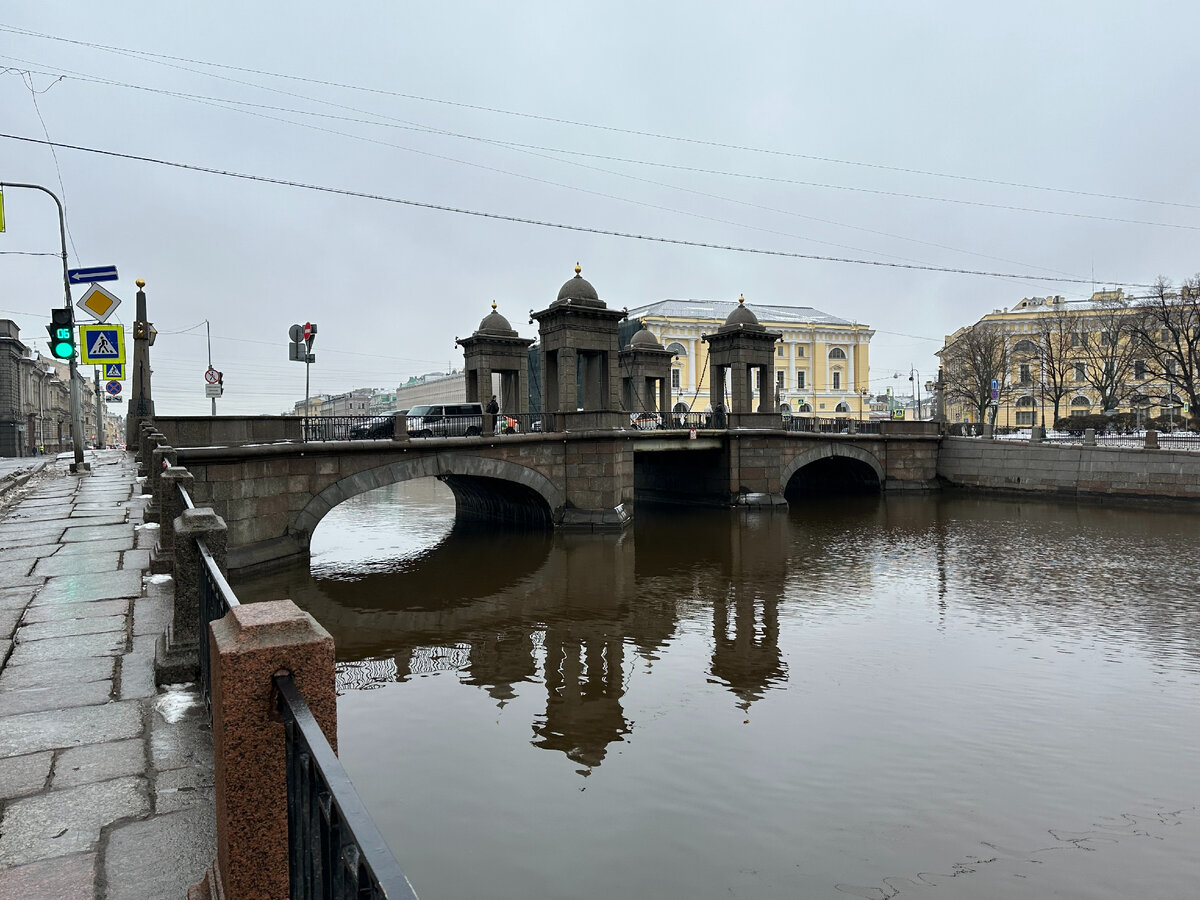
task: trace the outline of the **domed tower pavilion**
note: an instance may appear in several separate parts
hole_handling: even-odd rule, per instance
[[[700,336],[709,346],[710,395],[714,409],[723,402],[726,389],[727,369],[731,383],[731,413],[749,413],[755,411],[753,370],[759,370],[759,400],[757,412],[771,412],[775,410],[774,392],[775,386],[774,371],[775,345],[782,337],[782,332],[768,332],[745,303],[744,296],[739,296],[739,302],[715,334]]]
[[[492,302],[492,311],[481,321],[477,330],[467,338],[455,338],[455,344],[463,348],[465,360],[466,401],[487,405],[493,394],[493,374],[500,375],[499,405],[502,412],[515,415],[529,412],[528,349],[535,339],[520,337]]]
[[[671,390],[670,373],[673,354],[664,348],[658,339],[642,321],[640,330],[635,333],[627,346],[620,351],[619,357],[622,386],[623,407],[632,413],[645,412],[659,412],[665,417],[671,407]]]

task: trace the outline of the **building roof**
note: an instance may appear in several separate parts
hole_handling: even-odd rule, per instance
[[[629,310],[629,317],[653,316],[675,318],[693,318],[725,321],[738,305],[738,301],[714,300],[685,300],[667,299]],[[754,303],[747,301],[746,306],[752,309],[759,322],[849,326],[857,323],[836,317],[810,307],[803,307]]]

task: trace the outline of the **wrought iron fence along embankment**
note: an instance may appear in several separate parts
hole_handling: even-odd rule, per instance
[[[274,678],[279,710],[284,722],[286,737],[289,868],[291,900],[415,900],[414,893],[291,677],[283,674]],[[200,625],[199,660],[202,693],[206,706],[211,710],[212,691],[209,626],[241,604],[202,537],[196,539],[201,560],[198,589]],[[187,490],[179,488],[184,509],[196,508]]]

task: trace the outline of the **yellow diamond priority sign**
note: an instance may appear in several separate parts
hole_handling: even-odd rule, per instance
[[[76,304],[77,308],[85,312],[102,324],[108,319],[121,303],[120,299],[98,284],[92,283],[83,296]]]

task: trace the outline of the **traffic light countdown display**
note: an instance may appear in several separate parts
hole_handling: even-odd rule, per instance
[[[73,314],[71,308],[51,309],[52,323],[46,326],[50,337],[50,346],[51,354],[54,358],[68,360],[75,357],[76,349],[75,331],[73,323]]]

